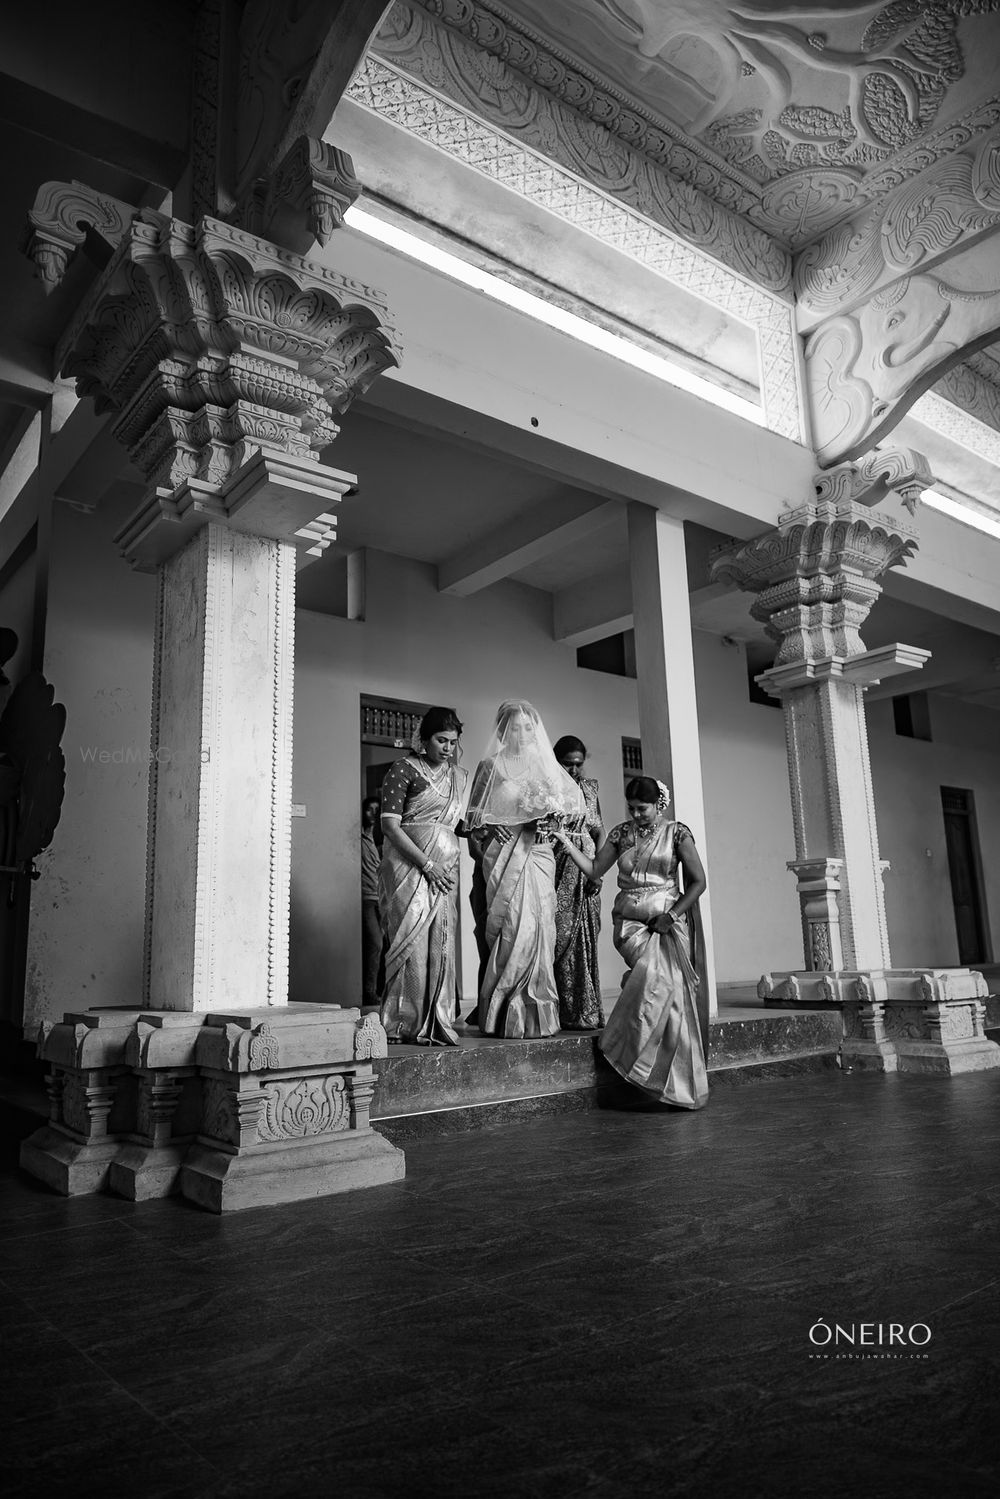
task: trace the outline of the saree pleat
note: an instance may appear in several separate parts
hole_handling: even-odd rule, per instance
[[[604,1056],[623,1077],[659,1101],[690,1109],[702,1108],[709,1098],[706,1053],[707,1026],[703,1022],[707,1001],[696,965],[699,927],[697,920],[682,919],[666,934],[651,932],[647,922],[669,909],[679,896],[673,840],[674,824],[669,824],[649,850],[641,850],[643,883],[629,884],[627,863],[620,876],[621,886],[614,908],[614,942],[629,968],[619,997],[598,1043]]]
[[[457,911],[454,892],[442,893],[432,890],[422,873],[386,840],[379,876],[379,901],[383,929],[387,942],[381,1018],[390,1039],[432,1045],[458,1045],[458,1037],[452,1024],[456,1008],[455,937]],[[453,785],[447,798],[428,784],[409,800],[400,826],[423,853],[445,871],[458,867],[459,847],[454,831],[461,801]]]
[[[491,948],[480,995],[479,1024],[483,1034],[515,1039],[553,1035],[559,1030],[558,998],[553,973],[555,914],[554,857],[550,844],[537,840],[532,830],[522,829],[505,843],[493,840],[484,853],[483,868],[487,886],[486,940]]]
[[[554,974],[559,1003],[560,1024],[563,1029],[596,1029],[604,1025],[598,963],[598,948],[601,908],[599,891],[587,894],[588,881],[564,848],[556,848],[556,926]],[[600,831],[596,781],[584,780],[581,784],[587,807],[587,815],[565,829],[584,853],[593,858],[595,850],[595,833]]]

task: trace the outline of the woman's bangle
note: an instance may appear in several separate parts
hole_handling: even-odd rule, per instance
[[[433,871],[435,867],[433,860],[428,860],[422,867],[422,873],[426,875]]]

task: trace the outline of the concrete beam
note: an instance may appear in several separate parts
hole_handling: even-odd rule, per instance
[[[165,189],[173,186],[183,169],[185,157],[182,151],[163,140],[157,140],[130,129],[115,120],[103,117],[18,78],[0,73],[0,119],[26,132],[57,143],[62,147],[70,141],[74,150],[95,161],[104,163]]]
[[[623,567],[601,575],[595,576],[564,588],[553,595],[553,638],[576,648],[624,631],[633,627],[632,591],[627,568]]]
[[[468,596],[603,529],[621,516],[621,505],[611,501],[581,510],[581,496],[567,493],[499,528],[459,554],[441,563],[438,568],[438,591],[459,596]]]
[[[46,496],[53,496],[100,435],[108,422],[108,415],[95,416],[92,401],[78,402],[55,431],[55,409],[38,412],[0,477],[0,559],[14,551],[37,520],[40,507]]]

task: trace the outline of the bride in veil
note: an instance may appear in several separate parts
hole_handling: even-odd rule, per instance
[[[486,941],[490,951],[479,1000],[478,1023],[483,1034],[516,1038],[554,1035],[559,1029],[558,999],[553,970],[555,935],[555,864],[551,829],[564,819],[579,817],[585,810],[582,794],[573,780],[557,762],[539,714],[529,702],[512,700],[500,704],[491,740],[475,774],[465,824],[482,851],[487,903]]]

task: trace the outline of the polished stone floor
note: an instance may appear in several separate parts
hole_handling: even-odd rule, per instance
[[[621,1496],[759,1499],[995,1494],[1000,1454],[1000,1071],[952,1080],[829,1073],[715,1090],[706,1112],[595,1110],[409,1145],[406,1182],[317,1202],[213,1218],[174,1200],[136,1206],[104,1196],[65,1202],[17,1174],[8,1138],[0,1192],[6,1230],[0,1249],[5,1492],[12,1497],[350,1496],[354,1499]],[[819,1358],[808,1333],[818,1323],[927,1325],[932,1337],[921,1358]]]

